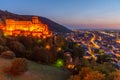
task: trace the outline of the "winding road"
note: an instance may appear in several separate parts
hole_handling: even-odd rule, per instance
[[[93,36],[90,41],[93,45],[93,47],[99,49],[101,47],[98,45],[94,42],[96,37],[95,34],[92,34]]]
[[[98,45],[94,42],[96,37],[94,33],[93,36],[90,41],[92,44],[94,48],[99,49],[101,47]],[[88,51],[90,55],[91,55],[94,60],[97,60],[97,58],[94,54],[94,52],[95,51],[91,50],[91,45],[89,43],[88,47]]]

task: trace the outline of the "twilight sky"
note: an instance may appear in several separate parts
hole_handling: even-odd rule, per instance
[[[71,28],[107,28],[112,29],[110,28],[120,29],[120,0],[0,0],[0,9],[2,10],[6,10],[15,13],[22,14],[37,15],[46,17],[54,21],[67,26],[71,26]]]

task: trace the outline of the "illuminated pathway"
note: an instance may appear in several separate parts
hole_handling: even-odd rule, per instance
[[[95,34],[93,34],[93,36],[90,41],[93,45],[95,49],[96,48],[99,49],[101,47],[94,42],[95,38]]]
[[[94,54],[94,53],[91,49],[90,45],[88,45],[88,51],[90,55],[91,55],[94,60],[97,60],[97,58]]]
[[[94,60],[97,60],[97,58],[94,54],[94,51],[91,50],[91,45],[89,43],[88,47],[88,51],[90,55],[91,55]],[[95,37],[94,33],[93,36],[90,41],[93,45],[95,49],[96,48],[99,49],[101,47],[99,46],[94,42],[95,38]]]

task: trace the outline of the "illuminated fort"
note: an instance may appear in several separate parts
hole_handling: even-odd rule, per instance
[[[0,24],[0,29],[3,30],[6,35],[12,36],[16,36],[21,35],[28,36],[43,37],[44,38],[52,36],[52,32],[48,30],[48,26],[45,24],[44,24],[40,21],[39,20],[37,16],[33,16],[32,19],[33,20],[27,21],[17,21],[13,19],[6,19],[5,22],[6,24],[5,25],[1,23]]]

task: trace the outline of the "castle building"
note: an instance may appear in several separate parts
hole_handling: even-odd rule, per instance
[[[4,24],[0,23],[0,29],[3,30],[6,35],[15,36],[21,35],[28,36],[43,37],[44,38],[52,36],[52,32],[48,30],[48,26],[45,24],[44,24],[40,21],[39,20],[37,16],[33,16],[32,19],[33,20],[27,21],[17,21],[13,19],[6,19],[5,22],[7,24],[3,25]]]

